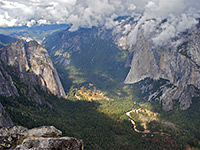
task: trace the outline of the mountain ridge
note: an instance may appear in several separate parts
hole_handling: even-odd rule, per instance
[[[66,96],[57,72],[50,57],[45,49],[35,41],[26,42],[23,40],[19,40],[5,47],[0,50],[0,56],[1,62],[5,65],[0,66],[2,67],[4,66],[4,70],[3,68],[1,69],[4,73],[6,77],[10,79],[10,84],[15,90],[13,90],[9,91],[13,94],[4,94],[4,96],[19,96],[19,92],[15,89],[17,89],[13,83],[17,83],[12,80],[12,77],[18,80],[23,83],[25,87],[20,89],[26,96],[27,94],[30,99],[35,99],[38,103],[43,104],[42,99],[40,95],[38,94],[37,90],[37,86],[38,84],[39,88],[47,92],[48,93],[49,92],[60,97],[64,97]],[[7,69],[7,73],[5,73],[6,71]]]

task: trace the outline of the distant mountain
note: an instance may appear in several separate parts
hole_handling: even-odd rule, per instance
[[[35,25],[31,27],[24,26],[18,27],[0,27],[0,33],[10,36],[20,38],[18,39],[24,38],[22,39],[26,39],[26,38],[35,40],[40,41],[44,39],[48,34],[52,34],[52,33],[57,31],[59,30],[63,30],[67,28],[69,28],[70,25],[66,24],[53,24],[51,25]]]
[[[0,95],[8,97],[12,96],[13,97],[21,95],[25,95],[29,99],[34,100],[39,103],[42,104],[44,101],[40,94],[40,90],[46,91],[47,93],[51,93],[60,97],[65,97],[65,93],[56,70],[54,67],[50,57],[45,49],[35,41],[31,41],[27,43],[23,40],[19,40],[5,47],[0,50],[0,68],[1,74],[0,78],[1,82]]]
[[[116,84],[122,84],[124,80],[128,70],[128,68],[125,68],[126,59],[128,55],[128,50],[122,50],[118,48],[112,35],[112,30],[108,30],[94,27],[90,29],[82,28],[74,32],[71,32],[67,30],[57,32],[47,37],[43,43],[48,51],[51,55],[55,64],[59,68],[60,72],[64,74],[65,79],[62,80],[66,81],[70,81],[76,84],[77,86],[86,84],[91,83],[95,84],[99,89],[106,90],[114,91],[116,92],[115,88],[117,87]],[[65,84],[69,87],[69,82]]]
[[[9,44],[18,40],[17,38],[11,37],[6,35],[0,34],[0,48],[4,47]]]

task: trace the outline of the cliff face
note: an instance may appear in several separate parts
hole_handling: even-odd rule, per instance
[[[64,97],[66,96],[63,88],[56,70],[53,65],[52,61],[47,51],[35,41],[32,41],[25,44],[26,54],[27,52],[27,58],[29,66],[29,70],[39,77],[40,82],[42,83],[41,86],[44,87],[43,89],[47,88],[50,92],[59,97]]]
[[[19,78],[20,82],[21,82],[27,86],[28,86],[28,90],[24,89],[28,96],[32,97],[34,99],[39,103],[43,103],[36,91],[37,89],[34,87],[38,86],[43,90],[46,92],[49,92],[60,97],[65,97],[65,93],[59,78],[56,70],[53,65],[52,61],[46,50],[35,41],[31,41],[25,44],[23,40],[19,40],[5,47],[0,50],[0,58],[2,62],[1,66],[0,67],[1,74],[0,75],[0,79],[5,86],[7,90],[1,89],[0,91],[1,95],[9,97],[14,95],[17,96],[18,94],[15,85],[14,85],[11,77],[18,78]],[[4,68],[13,68],[9,70],[7,74]],[[6,91],[8,92],[3,92]]]
[[[187,32],[189,33],[181,34],[178,38],[178,40],[181,41],[179,45],[172,44],[172,41],[167,44],[168,45],[162,46],[155,46],[151,40],[151,37],[145,37],[142,31],[139,32],[137,36],[137,41],[136,45],[134,49],[134,53],[133,58],[131,64],[131,68],[125,80],[125,84],[133,84],[142,80],[146,78],[151,78],[155,80],[161,79],[161,78],[169,80],[174,86],[170,87],[166,86],[161,87],[160,90],[162,93],[160,100],[164,109],[168,111],[173,109],[173,105],[174,101],[173,100],[179,99],[181,109],[184,110],[188,109],[192,103],[192,98],[198,95],[198,89],[200,89],[200,32],[200,28],[197,26],[192,29]]]
[[[0,60],[0,84],[1,82],[0,91],[0,95],[8,97],[14,96],[18,96],[18,93],[17,89],[14,84],[11,77],[8,73],[4,68],[2,63]]]

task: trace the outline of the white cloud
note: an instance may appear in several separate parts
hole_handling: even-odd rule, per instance
[[[41,19],[36,22],[40,25],[43,24],[50,24],[50,22],[44,19]]]
[[[197,18],[200,18],[200,1],[198,0],[192,0],[189,2],[186,0],[154,0],[150,0],[145,3],[144,3],[142,12],[139,19],[137,21],[132,27],[128,36],[128,44],[135,44],[137,39],[137,35],[139,28],[143,29],[144,33],[147,38],[151,38],[154,43],[154,44],[159,45],[166,44],[168,40],[176,36],[181,32],[182,32],[198,23]],[[162,22],[165,18],[166,22]],[[122,30],[122,33],[126,31],[124,30]],[[140,6],[142,6],[142,3],[140,3]],[[127,33],[127,28],[126,30]]]
[[[156,45],[161,45],[166,44],[168,40],[176,36],[181,32],[183,32],[198,23],[198,22],[194,16],[190,16],[190,14],[186,12],[178,16],[172,15],[172,14],[168,16],[168,20],[160,26],[161,32],[158,32],[158,34],[155,34],[153,39],[152,39]]]
[[[189,28],[193,25],[198,23],[198,21],[193,17],[186,15],[188,14],[183,13],[181,16],[180,20],[179,18],[179,22],[177,28],[177,29],[179,32],[183,32],[184,30]]]
[[[33,26],[36,22],[35,20],[30,20],[32,21],[28,21],[26,25],[29,27]]]
[[[167,28],[164,29],[159,35],[154,38],[153,37],[153,41],[156,45],[160,45],[164,43],[169,39],[175,36],[176,36],[176,29],[173,25],[169,24],[168,24]]]
[[[12,18],[6,20],[9,21],[13,19],[16,19],[15,25],[27,24],[30,25],[30,21],[34,19],[37,23],[39,19],[40,20],[45,20],[52,23],[71,23],[75,26],[72,28],[76,29],[79,27],[89,27],[97,25],[102,25],[108,23],[106,22],[111,20],[107,19],[115,15],[127,15],[131,13],[137,7],[131,2],[134,0],[126,0],[125,2],[122,0],[55,0],[57,1],[49,0],[19,0],[15,1],[11,0],[0,0],[1,5],[0,6],[0,14],[5,16],[4,12],[7,11],[9,16]],[[3,25],[6,26],[6,23]]]
[[[178,32],[181,32],[188,28],[197,23],[195,18],[200,17],[200,1],[198,0],[130,0],[55,0],[57,1],[49,0],[0,0],[0,26],[17,26],[26,25],[30,27],[36,23],[40,24],[61,23],[73,24],[71,28],[71,31],[77,30],[80,27],[85,27],[100,26],[104,25],[108,28],[116,27],[116,31],[121,31],[125,33],[129,33],[129,37],[128,42],[134,44],[136,40],[138,29],[141,25],[144,30],[146,34],[150,33],[160,21],[167,18],[167,22],[162,25],[163,31],[152,40],[157,41],[163,38],[167,39],[178,34]],[[137,24],[127,26],[122,30],[113,19],[118,16],[122,16],[124,15],[129,15],[134,17],[138,21]],[[171,34],[166,35],[167,31]],[[156,19],[154,21],[151,19]]]

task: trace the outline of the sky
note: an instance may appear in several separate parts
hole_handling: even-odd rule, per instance
[[[113,19],[119,16],[126,16],[124,15],[132,16],[137,19],[138,23],[135,25],[127,25],[126,32],[129,33],[130,40],[128,41],[131,43],[135,43],[136,37],[139,27],[143,28],[146,34],[150,34],[151,30],[155,30],[156,26],[164,19],[168,20],[161,27],[163,31],[153,38],[154,43],[159,43],[160,39],[165,40],[165,38],[169,38],[173,37],[179,33],[191,27],[197,23],[196,18],[200,18],[200,0],[53,0],[0,0],[0,27],[6,27],[19,26],[26,25],[30,27],[35,24],[55,24],[53,23],[62,24],[72,24],[71,31],[75,31],[80,27],[105,26],[107,28],[115,28],[119,26],[118,22],[114,22]],[[156,17],[156,22],[151,20]]]

